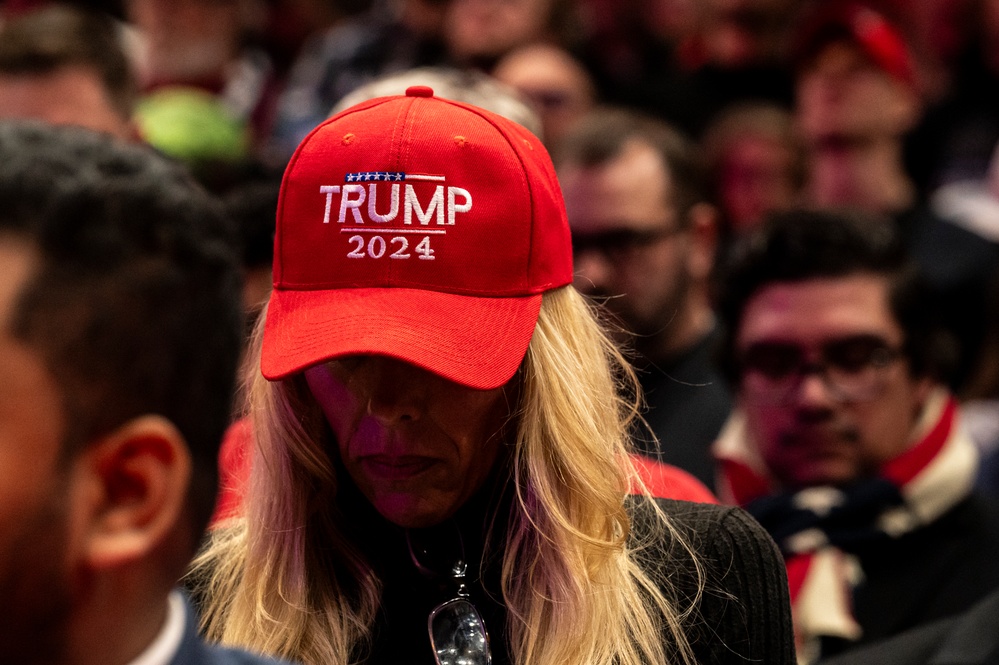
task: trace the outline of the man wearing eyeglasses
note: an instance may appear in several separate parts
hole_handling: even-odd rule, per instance
[[[714,465],[709,451],[732,407],[728,391],[714,365],[710,352],[718,334],[709,298],[709,279],[714,262],[717,239],[717,211],[707,200],[702,169],[693,143],[662,122],[626,110],[612,109],[592,112],[564,138],[555,160],[565,200],[572,237],[576,289],[603,302],[621,328],[619,339],[632,347],[648,409],[644,415],[649,429],[636,431],[635,440],[641,451],[687,470],[709,486],[714,486]]]
[[[737,407],[716,445],[722,498],[745,506],[766,527],[781,548],[787,564],[800,659],[807,662],[961,611],[999,585],[999,515],[994,504],[972,491],[978,461],[974,446],[957,425],[955,400],[944,386],[952,350],[924,296],[924,284],[893,225],[880,218],[857,214],[795,211],[778,215],[737,244],[722,281],[719,310],[727,329],[723,362],[736,389]]]

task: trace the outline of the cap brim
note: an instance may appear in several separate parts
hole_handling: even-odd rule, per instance
[[[307,291],[274,290],[271,295],[266,316],[261,363],[264,378],[276,380],[301,371],[312,365],[339,357],[361,354],[385,355],[411,363],[457,383],[476,389],[492,389],[504,385],[513,376],[523,359],[535,327],[542,298],[541,294],[518,297],[477,297],[406,288],[358,288],[350,289]]]

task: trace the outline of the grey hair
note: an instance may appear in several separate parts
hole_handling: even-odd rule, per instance
[[[331,116],[359,103],[378,97],[404,94],[408,86],[423,85],[433,88],[435,96],[474,105],[491,111],[523,126],[540,139],[544,139],[541,118],[521,97],[515,89],[484,73],[474,70],[440,66],[415,68],[383,76],[361,86],[344,96],[330,111]]]

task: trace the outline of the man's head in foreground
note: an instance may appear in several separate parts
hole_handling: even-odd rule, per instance
[[[76,129],[0,123],[0,331],[0,584],[0,601],[8,610],[0,624],[0,663],[126,663],[146,647],[164,623],[167,596],[195,550],[214,503],[217,447],[230,415],[235,369],[241,340],[240,284],[228,228],[215,203],[176,167],[139,146],[116,145],[108,137]]]

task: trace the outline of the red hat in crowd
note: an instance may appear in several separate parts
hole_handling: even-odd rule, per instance
[[[800,66],[814,57],[822,47],[833,41],[846,39],[856,44],[875,65],[890,75],[912,86],[918,84],[915,58],[907,42],[906,35],[898,25],[869,5],[859,2],[833,0],[822,4],[805,18],[794,42],[794,59]]]
[[[488,389],[503,385],[513,376],[524,357],[536,323],[543,292],[572,282],[571,242],[562,197],[549,156],[537,137],[513,122],[477,107],[435,97],[428,87],[413,87],[403,96],[378,98],[347,109],[319,126],[300,144],[284,175],[278,209],[274,261],[274,288],[267,308],[261,364],[264,377],[277,380],[329,359],[358,354],[378,354],[399,358],[471,388]]]

